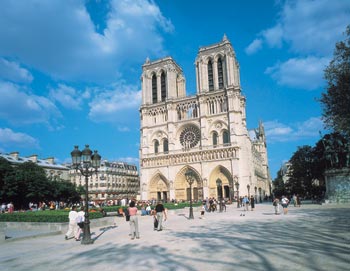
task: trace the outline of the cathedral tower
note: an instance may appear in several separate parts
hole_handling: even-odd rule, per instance
[[[258,144],[257,139],[250,139],[246,125],[246,100],[241,91],[239,68],[234,49],[225,35],[221,42],[208,46],[200,48],[195,62],[196,80],[196,96],[186,96],[185,79],[181,68],[170,56],[151,62],[148,58],[142,68],[142,104],[140,109],[141,125],[140,152],[141,199],[173,200],[187,200],[191,197],[196,200],[201,200],[208,197],[223,198],[231,200],[242,194],[254,194],[258,199],[270,193],[270,182],[268,170],[266,144]],[[189,171],[194,180],[193,185],[189,185],[188,181]]]

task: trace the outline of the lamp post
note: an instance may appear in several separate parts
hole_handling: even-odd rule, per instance
[[[240,206],[239,190],[239,182],[236,182],[235,184],[237,192],[237,208],[241,207]]]
[[[219,179],[218,178],[216,182],[218,195],[219,205],[219,211],[222,212],[222,194],[221,196],[222,190],[221,191],[222,187],[222,181]]]
[[[75,146],[73,151],[71,153],[73,168],[78,171],[79,170],[81,174],[85,177],[85,216],[83,232],[83,236],[81,244],[92,244],[93,240],[91,239],[90,226],[89,216],[88,197],[88,178],[92,176],[94,172],[97,174],[98,169],[101,164],[101,157],[95,149],[93,155],[91,150],[89,149],[89,145],[85,145],[85,149],[82,151],[80,151],[78,146]]]
[[[190,187],[190,206],[189,215],[189,219],[194,219],[193,213],[192,200],[192,184],[193,184],[195,179],[194,172],[192,170],[188,169],[187,170],[185,173],[185,176],[186,180],[188,183]]]
[[[248,200],[250,197],[250,185],[248,183],[247,187],[248,195]]]

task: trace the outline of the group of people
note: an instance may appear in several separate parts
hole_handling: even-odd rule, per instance
[[[82,229],[84,228],[85,213],[83,207],[81,207],[81,211],[77,212],[77,206],[72,206],[71,210],[68,215],[69,219],[69,224],[67,233],[65,235],[66,240],[74,238],[77,242],[81,240]],[[139,211],[136,205],[135,201],[131,200],[128,207],[122,211],[122,216],[126,217],[126,221],[128,221],[130,226],[130,232],[131,240],[138,239],[140,238],[138,218],[138,213]],[[153,216],[154,230],[161,231],[163,230],[163,221],[167,221],[167,213],[165,208],[161,201],[159,201],[153,210],[149,210],[149,214]]]
[[[289,199],[285,196],[283,195],[281,199],[281,201],[277,196],[274,200],[273,203],[275,214],[276,215],[278,215],[280,213],[279,206],[281,205],[283,209],[283,214],[286,215],[288,214],[288,207],[290,203]],[[300,205],[299,206],[300,208]]]
[[[12,202],[11,202],[7,204],[6,203],[2,203],[1,206],[1,213],[6,213],[4,212],[13,213],[14,211],[14,206]]]
[[[153,211],[150,206],[149,204],[146,208],[141,208],[141,216],[143,212],[144,209],[149,214],[153,216],[154,222],[153,220],[154,230],[161,231],[163,230],[163,221],[167,221],[167,213],[165,208],[161,201],[159,201],[155,207]],[[137,239],[141,238],[140,237],[138,222],[138,209],[136,206],[135,201],[131,201],[128,208],[126,214],[130,217],[126,219],[129,221],[130,228],[130,232],[131,240]]]
[[[77,211],[77,207],[76,206],[72,206],[71,210],[68,215],[69,219],[69,225],[67,233],[65,235],[65,239],[67,240],[73,238],[77,241],[81,241],[81,235],[83,227],[84,229],[85,214],[84,207],[81,207],[79,211]]]

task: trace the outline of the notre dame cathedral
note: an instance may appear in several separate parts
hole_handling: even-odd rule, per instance
[[[143,66],[142,79],[142,104],[140,108],[141,125],[140,142],[140,178],[141,200],[152,199],[167,201],[172,200],[201,200],[208,197],[223,198],[231,201],[238,196],[254,196],[257,201],[261,201],[265,196],[269,196],[271,183],[268,163],[266,141],[263,124],[259,123],[258,128],[251,131],[247,131],[246,120],[246,99],[241,92],[239,67],[233,47],[225,35],[221,42],[200,48],[195,62],[196,82],[196,96],[186,96],[185,78],[181,68],[172,58],[168,57],[153,61],[147,59]]]

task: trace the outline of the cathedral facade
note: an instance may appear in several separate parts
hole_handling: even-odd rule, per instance
[[[142,104],[140,108],[141,125],[140,132],[140,187],[142,200],[153,199],[166,201],[173,200],[201,200],[208,197],[223,198],[231,201],[239,196],[252,195],[259,201],[270,194],[271,184],[268,165],[266,141],[263,124],[259,123],[258,128],[248,132],[246,124],[246,100],[241,91],[239,67],[234,50],[229,40],[224,36],[223,40],[216,44],[200,48],[195,62],[196,82],[196,96],[186,96],[185,78],[181,68],[170,56],[151,62],[148,58],[142,67]]]

